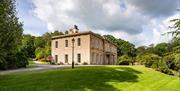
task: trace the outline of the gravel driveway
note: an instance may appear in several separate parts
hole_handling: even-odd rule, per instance
[[[4,71],[0,71],[0,75],[4,74],[8,74],[19,73],[26,72],[37,71],[51,69],[60,69],[67,68],[71,68],[71,65],[56,65],[42,64],[29,64],[33,66],[38,66],[35,68],[28,68],[20,69],[8,70]]]

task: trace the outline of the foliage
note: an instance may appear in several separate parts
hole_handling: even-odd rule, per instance
[[[165,43],[161,43],[157,44],[154,48],[154,53],[160,56],[163,56],[163,54],[168,52],[169,46],[169,44]]]
[[[172,31],[167,33],[171,33],[172,35],[172,36],[176,37],[180,35],[180,19],[173,19],[169,22],[173,23],[173,25],[169,27],[172,29],[175,29]]]
[[[87,62],[83,62],[83,65],[88,65],[88,63]]]
[[[168,55],[163,58],[164,62],[166,62],[166,63],[168,67],[169,68],[176,71],[180,73],[180,53],[176,53],[178,54],[175,53],[174,54]],[[179,76],[180,76],[180,75],[179,74]]]
[[[57,31],[51,32],[50,33],[48,32],[44,33],[42,36],[36,37],[34,39],[35,55],[37,60],[45,62],[43,61],[47,61],[46,62],[51,60],[49,58],[51,54],[51,37],[54,36],[63,35],[63,33],[56,30]]]
[[[46,40],[45,40],[41,37],[35,37],[34,42],[34,43],[35,48],[44,48],[46,44]]]
[[[23,29],[22,28],[22,23],[19,22],[17,17],[16,16],[15,4],[15,0],[1,0],[0,3],[0,69],[7,69],[14,68],[23,67],[27,65],[26,61],[26,56],[23,54],[25,54],[21,49],[20,47],[21,43]]]
[[[145,63],[145,66],[148,67],[153,67],[151,66],[157,64],[160,59],[162,58],[157,55],[153,54],[144,54],[146,55],[142,55],[144,56],[142,57]]]
[[[118,59],[118,64],[121,65],[129,65],[132,61],[132,59],[126,55],[122,55],[124,56],[120,56]]]
[[[35,50],[34,41],[34,37],[30,35],[23,35],[21,49],[27,54],[25,55],[29,58],[34,58],[35,56]]]
[[[136,55],[136,51],[138,50],[135,49],[135,45],[132,44],[127,41],[121,39],[117,39],[111,35],[104,35],[105,38],[118,46],[117,47],[118,56],[127,55],[130,57],[135,57]]]
[[[147,67],[149,67],[161,72],[167,74],[172,75],[173,74],[169,67],[167,65],[165,61],[164,60],[163,61],[161,57],[155,54],[145,54],[143,55],[137,57],[139,57],[138,60],[141,64],[143,64]]]

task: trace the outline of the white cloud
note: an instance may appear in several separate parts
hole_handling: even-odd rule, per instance
[[[92,29],[97,30],[116,31],[121,30],[128,33],[132,34],[136,34],[141,32],[142,30],[142,25],[146,23],[146,19],[148,19],[135,11],[133,11],[133,7],[128,6],[128,10],[126,10],[122,11],[122,7],[119,5],[124,2],[122,2],[117,0],[54,0],[35,0],[33,1],[36,7],[35,12],[40,19],[46,22],[47,22],[48,26],[52,26],[48,29],[52,31],[58,29],[62,30],[62,31],[75,24],[80,25],[84,27],[89,27]]]
[[[111,34],[119,38],[122,38],[134,43],[138,46],[141,45],[147,45],[151,43],[155,43],[167,41],[171,38],[169,38],[161,35],[168,30],[167,25],[170,23],[165,23],[166,18],[174,14],[174,10],[176,7],[176,2],[171,2],[171,0],[151,0],[153,1],[147,0],[93,0],[33,0],[33,2],[35,6],[34,12],[35,12],[37,17],[43,21],[47,23],[48,30],[51,31],[57,30],[64,31],[75,24],[78,25],[81,30],[84,30],[91,29],[96,32],[103,34]],[[172,5],[174,6],[169,6]]]

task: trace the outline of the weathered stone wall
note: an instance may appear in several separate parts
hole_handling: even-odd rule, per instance
[[[52,40],[52,55],[54,59],[56,54],[57,56],[58,54],[58,63],[62,62],[65,63],[65,56],[67,53],[68,57],[68,63],[71,64],[72,62],[72,38],[76,39],[75,40],[74,53],[74,59],[75,63],[79,63],[77,61],[77,54],[80,53],[81,55],[81,62],[79,64],[86,62],[86,63],[90,64],[90,55],[89,57],[90,53],[90,35],[79,35],[81,36],[69,37],[63,38]],[[81,44],[79,47],[77,44],[77,39],[80,38],[81,40]],[[65,47],[65,40],[68,40],[68,47]],[[55,41],[58,41],[58,48],[55,48]]]
[[[73,36],[69,36],[58,38],[52,40],[52,56],[55,60],[55,55],[58,55],[58,61],[57,63],[71,64],[72,62],[72,38],[76,39],[75,40],[74,53],[74,59],[75,63],[81,64],[85,62],[85,63],[92,64],[96,64],[100,65],[107,64],[115,64],[117,59],[117,47],[108,41],[103,39],[104,38],[99,37],[92,33],[83,34],[81,35],[77,33],[77,35]],[[81,54],[81,63],[77,62],[77,54]],[[79,47],[77,41],[79,37],[81,40],[81,44]],[[65,55],[68,55],[68,63],[65,63]],[[65,41],[68,40],[68,47],[65,47]],[[58,42],[58,48],[55,47],[55,44],[57,40]]]

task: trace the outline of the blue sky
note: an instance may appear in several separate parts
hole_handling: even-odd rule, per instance
[[[104,34],[111,34],[117,38],[121,38],[129,41],[133,43],[137,46],[146,45],[152,44],[152,43],[156,44],[160,42],[167,42],[172,38],[168,35],[162,36],[163,33],[170,31],[167,26],[170,26],[169,20],[179,17],[178,12],[176,11],[179,7],[179,0],[17,0],[17,6],[18,16],[23,23],[24,33],[27,34],[31,34],[37,36],[41,35],[46,32],[51,32],[55,30],[58,30],[63,32],[69,28],[72,28],[75,24],[79,26],[80,31],[88,31],[90,30],[97,33]]]
[[[24,33],[27,34],[31,34],[37,36],[39,36],[48,31],[46,24],[46,23],[41,20],[37,17],[36,16],[36,15],[33,11],[35,7],[31,0],[17,0],[17,2],[15,3],[17,3],[16,7],[18,12],[18,17],[19,17],[21,22],[23,22],[24,26],[23,25],[24,31]]]

